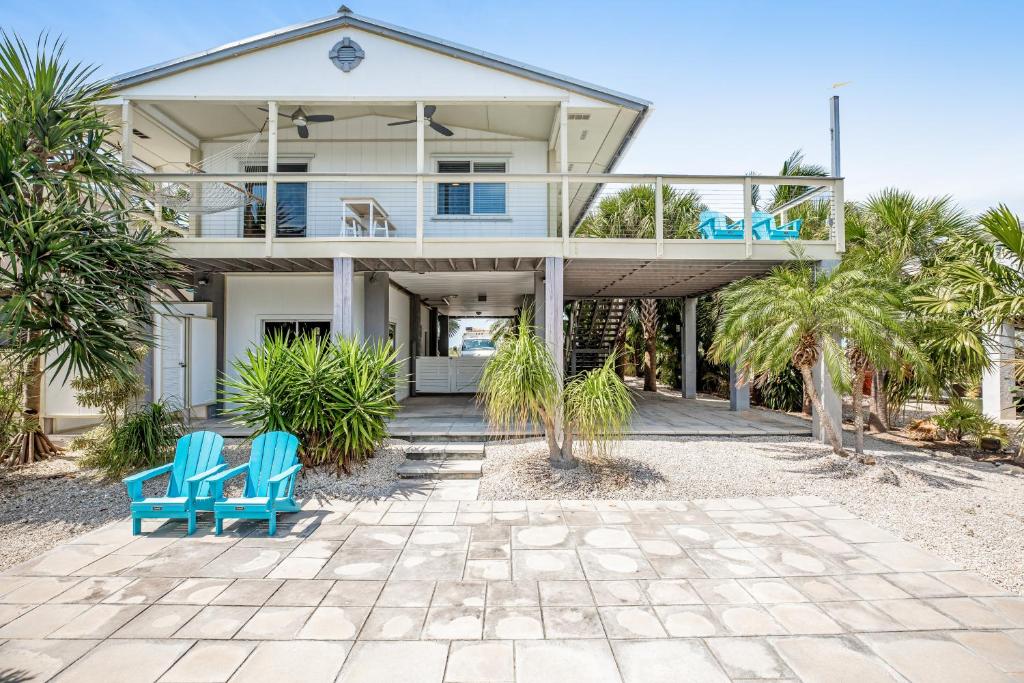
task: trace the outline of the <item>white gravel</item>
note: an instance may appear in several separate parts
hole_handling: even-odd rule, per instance
[[[535,441],[489,445],[478,497],[482,499],[693,499],[754,496],[818,495],[841,505],[865,519],[965,567],[978,571],[1006,588],[1024,593],[1024,470],[1008,465],[996,467],[960,457],[931,455],[930,451],[903,448],[868,438],[867,447],[880,463],[869,467],[832,455],[830,450],[806,438],[786,437],[733,439],[684,437],[622,441],[606,461],[584,461],[575,470],[555,471],[548,465],[544,443]]]

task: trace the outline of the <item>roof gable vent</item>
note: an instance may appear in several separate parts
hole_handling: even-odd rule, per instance
[[[358,43],[348,37],[344,37],[343,39],[334,45],[330,51],[329,56],[332,62],[338,68],[346,73],[357,67],[365,57],[365,53]]]

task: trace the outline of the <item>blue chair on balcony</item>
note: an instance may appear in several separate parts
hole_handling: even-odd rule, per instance
[[[702,211],[699,217],[698,229],[703,239],[720,240],[730,240],[743,239],[743,220],[728,225],[725,214],[712,211]]]
[[[189,536],[196,531],[196,511],[213,511],[214,499],[210,493],[209,477],[221,471],[226,465],[223,458],[223,438],[214,432],[193,432],[180,438],[177,443],[173,462],[128,477],[123,480],[129,496],[133,535],[141,534],[141,519],[187,519]],[[143,482],[165,474],[170,474],[165,495],[161,497],[143,497]]]
[[[798,239],[803,219],[797,219],[780,226],[776,227],[773,215],[765,212],[755,211],[752,215],[752,231],[755,240],[765,240],[780,241],[788,239]]]
[[[228,518],[247,519],[266,519],[268,523],[268,535],[272,536],[276,533],[277,512],[297,512],[300,508],[294,497],[295,476],[302,467],[297,461],[298,437],[285,432],[269,432],[256,437],[252,445],[249,463],[223,471],[209,478],[215,502],[213,506],[216,535],[221,535],[223,528],[223,520]],[[223,494],[224,481],[246,473],[246,484],[242,497],[226,498]]]

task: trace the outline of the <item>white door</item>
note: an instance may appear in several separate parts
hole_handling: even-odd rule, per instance
[[[214,404],[217,400],[217,320],[213,318],[190,317],[185,320],[189,328],[187,336],[189,342],[186,362],[189,380],[188,399],[190,406],[200,406]]]
[[[159,315],[157,328],[159,357],[159,380],[158,391],[154,394],[159,400],[164,401],[176,408],[183,408],[186,403],[186,393],[185,318],[177,316]]]

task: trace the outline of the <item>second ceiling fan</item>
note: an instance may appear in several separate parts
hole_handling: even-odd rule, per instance
[[[279,112],[279,116],[289,119],[296,127],[299,137],[305,139],[309,138],[309,130],[307,124],[334,121],[335,117],[329,114],[308,114],[299,106],[293,113],[289,114]],[[261,107],[258,108],[263,111],[269,112],[269,110]]]
[[[441,134],[448,137],[455,135],[450,129],[432,120],[432,117],[435,112],[437,107],[434,105],[426,105],[423,110],[424,118],[429,127]],[[399,121],[386,124],[389,126],[396,126],[417,123],[415,118],[410,120]]]

